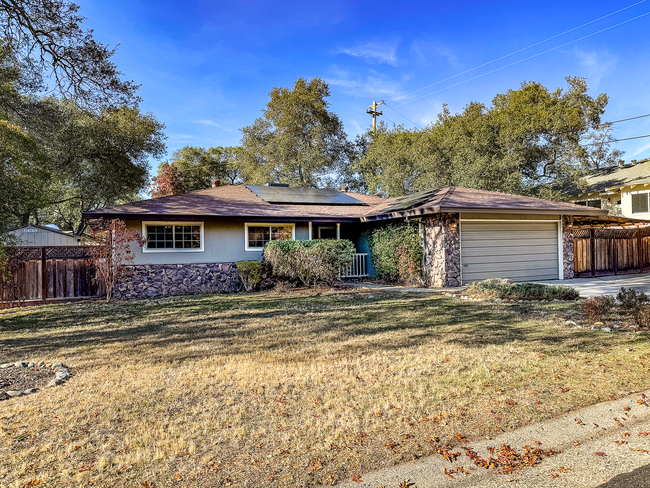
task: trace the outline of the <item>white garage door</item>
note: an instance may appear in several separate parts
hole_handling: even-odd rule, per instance
[[[475,281],[498,277],[519,281],[558,279],[559,275],[558,240],[558,222],[481,222],[461,221],[461,256],[462,280],[464,284]]]

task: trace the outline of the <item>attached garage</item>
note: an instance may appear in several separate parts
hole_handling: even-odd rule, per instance
[[[475,281],[498,277],[519,281],[562,279],[560,272],[562,268],[560,249],[560,221],[531,221],[465,220],[461,218],[460,230],[461,250],[461,280],[463,284]]]

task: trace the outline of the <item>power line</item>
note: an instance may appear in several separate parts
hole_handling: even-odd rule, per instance
[[[623,11],[645,2],[647,0],[642,0],[629,6],[611,13],[604,16],[558,34],[541,41],[498,58],[465,71],[431,84],[427,86],[398,97],[392,99],[396,101],[436,85],[463,75],[499,61],[549,41],[557,38],[574,31],[582,28],[599,21]]]
[[[605,124],[613,124],[626,121],[642,118],[650,116],[650,114],[645,114],[647,115],[642,115],[634,117],[626,118],[627,119],[622,119],[610,122],[606,122]]]
[[[633,21],[646,16],[650,15],[650,11],[641,15],[600,30],[593,33],[571,41],[539,53],[530,56],[523,59],[495,69],[449,86],[409,100],[397,105],[400,106],[423,98],[474,80],[512,66],[534,58],[558,49],[601,33]]]
[[[650,137],[650,134],[646,135],[645,135],[633,137],[618,139],[616,139],[608,142],[617,142],[631,140],[637,139]]]
[[[389,108],[394,111],[405,119],[410,122],[418,128],[420,128],[420,126],[414,122],[404,115],[399,112],[395,109],[390,106],[387,105],[386,102],[383,103]]]

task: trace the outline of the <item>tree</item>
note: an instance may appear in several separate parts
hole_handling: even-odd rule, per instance
[[[63,0],[0,0],[0,36],[16,56],[23,60],[23,67],[28,71],[34,90],[42,89],[42,79],[51,79],[59,93],[79,105],[95,109],[108,106],[135,106],[140,100],[134,95],[138,87],[133,82],[120,80],[121,74],[111,59],[116,51],[95,40],[92,31],[80,28],[85,18],[78,14],[79,6]]]
[[[226,180],[231,184],[239,183],[241,171],[236,160],[236,149],[232,147],[215,147],[206,149],[197,147],[187,146],[172,153],[171,163],[180,174],[181,188],[182,193],[203,189],[211,187],[211,179]]]
[[[325,100],[330,94],[328,85],[320,77],[308,81],[300,77],[295,83],[293,90],[286,88],[274,88],[270,93],[270,100],[263,112],[264,116],[255,120],[253,124],[242,129],[243,136],[240,150],[237,157],[242,173],[242,177],[248,184],[262,184],[272,181],[281,182],[303,187],[315,187],[327,181],[329,175],[341,170],[345,163],[349,146],[342,124],[337,116],[328,110],[330,104]]]
[[[94,254],[91,260],[97,271],[98,279],[104,282],[106,287],[106,297],[108,302],[112,297],[114,288],[117,283],[128,276],[129,272],[128,265],[133,263],[135,256],[131,249],[132,243],[142,247],[146,241],[135,230],[127,228],[124,222],[118,218],[108,221],[100,220],[90,227],[92,239],[96,245],[92,247]]]
[[[180,174],[177,168],[166,161],[160,164],[158,170],[158,175],[154,177],[148,193],[154,198],[176,195],[183,193],[182,188],[182,183]]]
[[[47,193],[49,200],[48,205],[38,212],[35,218],[57,223],[63,228],[81,231],[81,213],[91,209],[131,201],[137,198],[137,194],[146,188],[149,182],[148,163],[150,157],[159,158],[165,151],[162,129],[165,127],[150,114],[141,114],[138,109],[128,107],[105,109],[95,116],[69,102],[57,102],[65,121],[44,141],[51,177]]]
[[[445,186],[461,186],[502,192],[559,198],[558,192],[552,190],[552,185],[570,181],[591,170],[615,162],[623,154],[617,151],[609,151],[608,142],[604,137],[600,119],[607,103],[607,96],[602,94],[594,98],[588,95],[586,81],[580,78],[567,78],[567,89],[551,91],[537,83],[523,83],[520,89],[497,95],[489,107],[479,103],[469,103],[461,113],[452,115],[446,106],[435,123],[421,130],[406,131],[400,125],[389,129],[382,123],[362,158],[352,167],[364,176],[372,192],[380,191],[389,196],[397,196],[418,191]],[[602,142],[596,146],[590,145],[594,137]]]

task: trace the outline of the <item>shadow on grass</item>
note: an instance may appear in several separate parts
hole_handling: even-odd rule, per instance
[[[611,342],[613,336],[604,337],[598,333],[568,330],[562,331],[543,323],[543,318],[524,315],[530,309],[459,302],[440,297],[407,297],[389,294],[372,300],[317,293],[310,296],[268,294],[182,297],[155,301],[118,302],[111,304],[100,302],[46,306],[0,313],[0,346],[16,355],[8,360],[40,356],[43,352],[77,348],[91,348],[119,344],[121,350],[131,349],[145,360],[152,351],[159,351],[150,360],[168,362],[190,360],[216,355],[231,356],[261,352],[272,353],[282,349],[284,361],[297,361],[318,355],[323,344],[337,354],[349,356],[381,351],[395,351],[434,341],[475,348],[519,342],[531,343],[544,354],[552,355],[598,348]],[[619,341],[634,343],[640,339],[633,336]],[[293,347],[297,352],[287,353]]]

